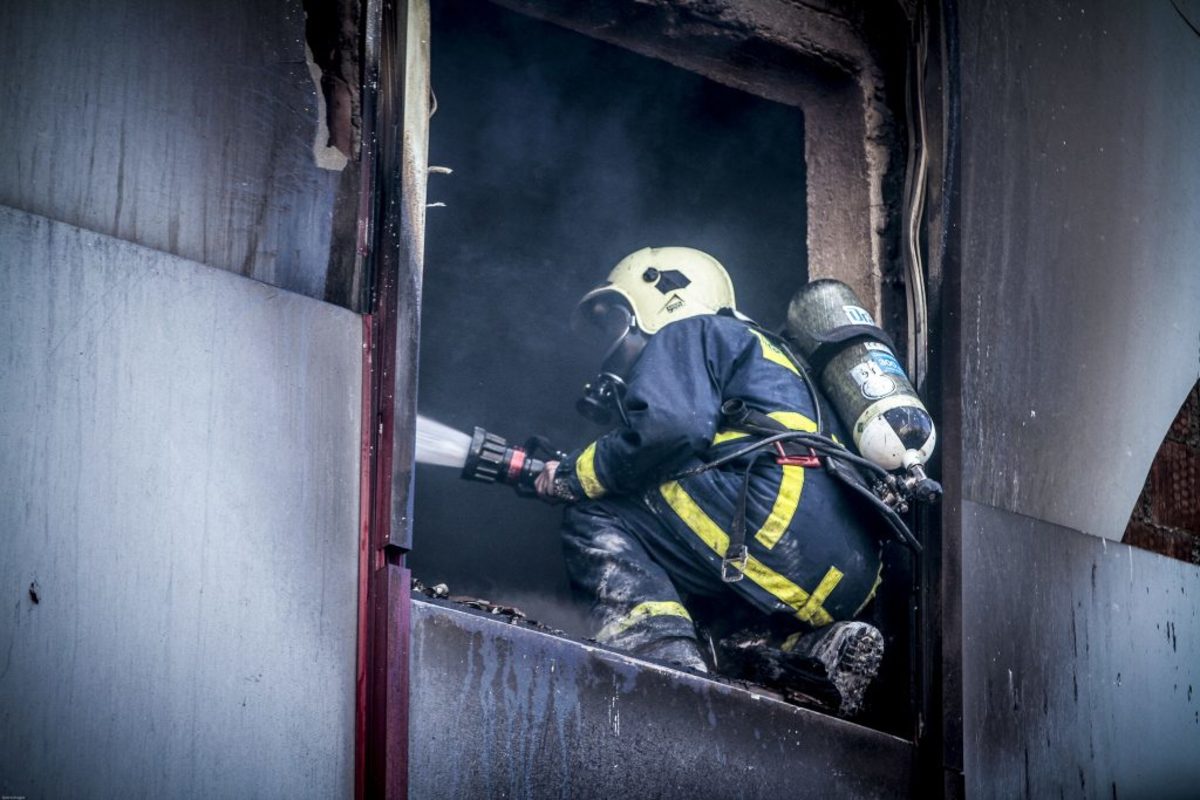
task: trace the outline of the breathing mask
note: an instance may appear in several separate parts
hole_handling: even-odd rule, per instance
[[[572,320],[573,331],[592,346],[593,350],[602,354],[599,375],[585,386],[576,406],[580,414],[600,425],[611,425],[616,417],[625,425],[629,422],[624,405],[625,377],[647,342],[647,337],[638,327],[632,310],[624,298],[613,292],[598,294],[579,306]]]

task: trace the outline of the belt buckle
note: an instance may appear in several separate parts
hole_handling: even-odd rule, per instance
[[[744,544],[736,554],[727,553],[722,559],[721,566],[721,578],[723,582],[728,583],[738,582],[745,577],[745,570],[748,560],[748,549]]]
[[[820,462],[819,458],[813,450],[809,447],[809,455],[800,455],[790,456],[786,453],[782,442],[775,442],[775,449],[777,450],[776,463],[782,466],[798,466],[806,468],[820,468]]]

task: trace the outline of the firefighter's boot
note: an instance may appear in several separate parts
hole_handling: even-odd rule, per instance
[[[767,626],[748,628],[721,639],[717,645],[719,670],[726,674],[752,681],[777,690],[796,701],[817,704],[849,718],[861,709],[864,695],[879,666],[883,650],[883,636],[873,626],[862,622],[837,622],[805,634],[792,634],[779,646],[779,640]]]
[[[845,621],[834,623],[806,634],[790,637],[781,647],[790,659],[801,659],[819,663],[826,673],[826,677],[836,690],[839,697],[839,714],[850,717],[861,709],[864,696],[880,665],[884,648],[884,641],[880,631],[868,623],[857,621]]]
[[[702,673],[708,673],[708,667],[701,654],[695,639],[683,637],[671,637],[659,640],[640,649],[636,654],[641,657],[665,663],[671,666],[679,667]]]

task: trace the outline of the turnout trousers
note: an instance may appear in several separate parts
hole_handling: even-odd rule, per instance
[[[567,570],[575,591],[591,600],[590,616],[594,638],[601,643],[629,653],[706,671],[692,615],[684,601],[720,600],[722,617],[750,619],[761,615],[713,574],[712,566],[698,558],[638,497],[618,496],[580,502],[565,508],[563,527],[563,548]]]

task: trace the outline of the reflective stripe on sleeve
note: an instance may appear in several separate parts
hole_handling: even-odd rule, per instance
[[[604,495],[607,491],[596,475],[594,462],[596,443],[594,442],[587,446],[576,460],[575,471],[581,486],[589,499],[595,499]]]
[[[596,635],[596,640],[605,643],[612,640],[643,619],[658,616],[669,616],[682,617],[690,622],[692,618],[686,609],[681,603],[674,601],[646,601],[637,605],[628,613],[604,626]]]
[[[784,367],[799,377],[799,371],[795,365],[789,357],[764,335],[750,327],[749,331],[759,340],[763,357],[767,360]]]
[[[748,556],[744,570],[745,576],[769,594],[791,608],[799,619],[815,626],[829,624],[834,620],[822,606],[825,597],[815,603],[810,602],[812,597],[803,589],[782,575],[773,571],[752,556]],[[689,529],[719,556],[725,557],[729,545],[729,536],[695,502],[678,481],[671,481],[661,486],[659,491],[663,498]],[[836,586],[836,580],[827,590],[826,595]],[[837,576],[837,582],[841,579],[840,571]]]

